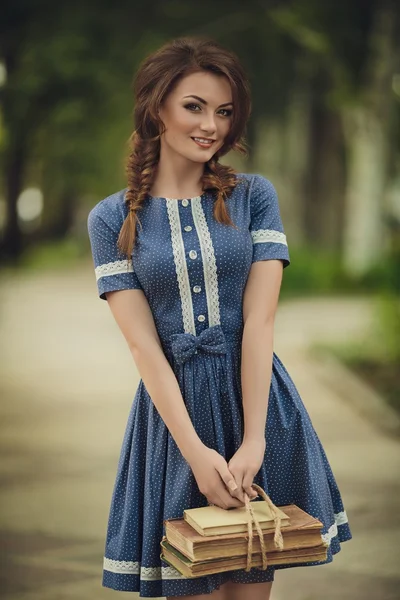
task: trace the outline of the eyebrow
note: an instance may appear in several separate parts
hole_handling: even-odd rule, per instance
[[[196,95],[191,95],[183,97],[185,98],[189,98],[189,97],[197,99],[197,100],[205,105],[209,104],[205,101],[205,100],[200,97],[199,97]],[[225,107],[223,106],[233,105],[233,102],[226,102],[228,103],[221,104],[218,108]]]

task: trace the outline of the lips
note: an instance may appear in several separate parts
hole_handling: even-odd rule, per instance
[[[210,139],[204,138],[199,138],[197,139],[193,137],[190,139],[193,139],[194,142],[201,147],[208,148],[216,141],[212,139]],[[202,140],[206,140],[207,139],[207,141],[200,141],[200,139]]]

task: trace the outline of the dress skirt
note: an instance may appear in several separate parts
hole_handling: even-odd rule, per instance
[[[205,506],[209,503],[200,492],[189,465],[183,457],[140,380],[129,416],[122,447],[109,518],[103,570],[103,586],[122,591],[137,591],[141,597],[154,597],[208,594],[227,581],[246,583],[273,581],[275,569],[289,568],[290,565],[268,566],[265,571],[253,567],[249,572],[239,570],[188,579],[160,558],[160,541],[165,534],[164,519],[183,516],[183,509]],[[274,352],[266,426],[266,448],[264,462],[254,481],[263,488],[277,506],[294,504],[323,522],[322,537],[329,544],[326,562],[296,564],[291,566],[310,566],[328,563],[341,548],[340,543],[352,538],[340,493],[326,455],[299,394],[285,367]],[[243,417],[240,388],[240,340],[227,336],[217,326],[210,329],[225,337],[228,350],[225,354],[210,354],[200,349],[183,363],[175,360],[179,350],[173,354],[167,345],[164,349],[177,377],[187,409],[198,435],[205,445],[218,451],[228,462],[240,446],[243,432]]]

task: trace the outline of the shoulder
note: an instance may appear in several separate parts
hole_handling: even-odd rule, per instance
[[[271,181],[264,176],[260,174],[256,173],[238,173],[237,177],[240,183],[243,182],[248,188],[250,192],[256,194],[259,192],[275,192],[275,189]]]
[[[246,190],[246,194],[251,204],[266,203],[270,203],[277,200],[277,193],[275,188],[271,181],[262,175],[257,173],[237,173],[238,182],[237,187],[242,187]]]
[[[121,227],[127,215],[127,207],[125,201],[125,196],[126,188],[125,188],[99,201],[89,212],[87,220],[88,228],[90,229],[100,224],[107,225],[114,230],[119,230]]]

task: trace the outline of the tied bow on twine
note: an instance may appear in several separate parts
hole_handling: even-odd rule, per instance
[[[252,553],[253,531],[252,522],[253,520],[260,540],[262,559],[262,567],[253,567],[264,571],[268,566],[264,539],[263,532],[259,523],[254,513],[253,507],[247,494],[245,494],[245,505],[248,516],[248,543],[246,572],[249,572],[252,567]],[[254,483],[251,485],[262,497],[267,503],[271,510],[274,520],[275,526],[274,541],[275,547],[282,551],[284,546],[281,531],[281,518],[276,507],[269,497],[261,487]]]
[[[251,567],[253,534],[252,521],[253,520],[255,524],[260,541],[262,558],[262,567],[255,567],[264,570],[267,568],[267,559],[263,534],[261,527],[254,513],[249,497],[245,494],[245,506],[248,513],[248,544],[246,572],[250,571]],[[254,483],[250,486],[256,489],[269,506],[273,516],[275,525],[274,542],[276,548],[283,551],[283,538],[281,532],[281,518],[276,507],[269,497],[261,487]]]
[[[203,330],[198,337],[190,333],[181,333],[173,334],[170,338],[171,346],[171,350],[177,363],[181,364],[190,358],[200,350],[209,354],[225,354],[227,350],[226,345],[226,341],[224,333],[220,325],[216,325]]]

